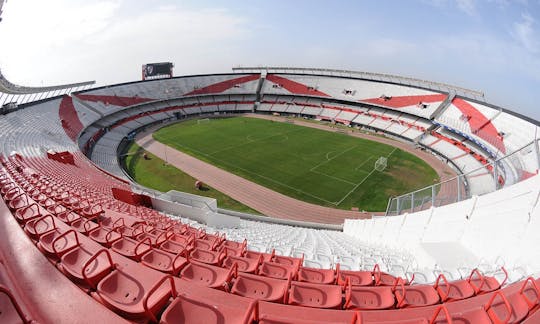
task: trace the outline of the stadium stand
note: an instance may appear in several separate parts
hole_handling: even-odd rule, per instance
[[[244,73],[195,76],[113,85],[26,104],[0,117],[0,196],[0,322],[121,322],[138,321],[169,323],[185,322],[232,323],[441,323],[445,322],[498,323],[535,322],[540,308],[538,238],[540,184],[538,176],[537,123],[478,101],[478,94],[457,88],[441,90],[442,85],[409,80],[385,82],[350,73],[345,77],[325,75],[323,70],[286,72],[276,68],[245,69]],[[279,224],[269,219],[241,218],[235,226],[219,228],[155,207],[180,205],[138,191],[118,165],[118,147],[121,141],[150,125],[172,122],[190,116],[210,116],[215,113],[254,112],[275,113],[322,119],[358,127],[371,127],[411,143],[426,146],[452,162],[463,175],[468,187],[456,204],[433,205],[433,199],[444,193],[441,186],[430,188],[429,208],[415,210],[415,202],[397,209],[399,215],[346,221],[341,232],[331,228],[310,228],[308,223]],[[445,105],[451,89],[459,95]],[[502,157],[498,164],[489,161]]]

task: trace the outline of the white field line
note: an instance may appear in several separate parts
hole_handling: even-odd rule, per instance
[[[370,175],[374,173],[376,171],[375,168],[363,179],[350,191],[338,202],[337,202],[336,206],[338,206],[353,192],[364,182],[368,179]],[[390,157],[397,148],[394,148],[387,156],[387,158]]]
[[[355,185],[357,184],[344,179],[341,179],[341,178],[326,174],[325,173],[314,170],[311,170],[309,171],[320,175],[325,176],[338,181],[351,185]]]
[[[366,163],[373,158],[373,156],[369,156],[368,158],[354,169],[356,171],[358,171],[359,167],[360,168]],[[364,170],[359,170],[362,171]]]
[[[332,202],[325,199],[309,193],[294,187],[288,185],[276,180],[257,173],[251,171],[217,158],[208,154],[192,148],[188,146],[176,143],[178,145],[185,148],[199,153],[210,158],[232,167],[253,175],[257,177],[263,178],[269,181],[288,188],[316,199],[330,204],[335,204],[335,202]]]
[[[256,142],[261,141],[275,137],[280,136],[285,136],[285,140],[281,142],[283,142],[289,139],[288,138],[287,134],[299,131],[302,129],[297,129],[299,130],[295,130],[288,132],[280,133],[269,136],[263,138],[252,140],[248,138],[253,134],[251,134],[246,137],[247,140],[248,141],[237,145],[230,146],[210,153],[207,155],[213,155],[225,151],[243,146],[247,144],[250,144]]]
[[[313,171],[319,167],[331,161],[339,156],[340,156],[345,153],[355,148],[357,146],[355,145],[341,152],[329,159],[323,161],[310,169],[310,171]],[[327,155],[328,157],[328,152]]]

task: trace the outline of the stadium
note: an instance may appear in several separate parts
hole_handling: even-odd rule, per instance
[[[17,85],[0,73],[0,323],[493,323],[540,323],[540,236],[539,122],[486,100],[482,92],[443,83],[387,74],[316,68],[272,67],[233,67],[232,72],[173,76],[172,62],[146,63],[142,68],[142,80],[96,87],[94,81],[36,87]],[[173,181],[184,178],[184,188]]]

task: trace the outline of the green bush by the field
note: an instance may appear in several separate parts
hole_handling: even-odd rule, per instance
[[[438,180],[436,172],[422,160],[411,154],[387,145],[342,134],[284,123],[254,118],[234,117],[235,118],[213,119],[207,123],[199,123],[195,120],[178,123],[161,129],[153,134],[156,140],[260,184],[289,196],[316,204],[344,209],[355,207],[370,211],[383,211],[386,207],[389,197],[405,193],[433,183]],[[374,171],[374,163],[381,156],[388,157],[388,167],[382,172]]]

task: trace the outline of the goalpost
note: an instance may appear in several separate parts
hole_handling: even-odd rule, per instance
[[[380,172],[384,171],[386,169],[387,165],[387,158],[381,156],[376,160],[374,165],[374,169]]]
[[[197,124],[203,124],[208,123],[210,122],[210,118],[202,118],[204,119],[199,119],[197,120]]]

